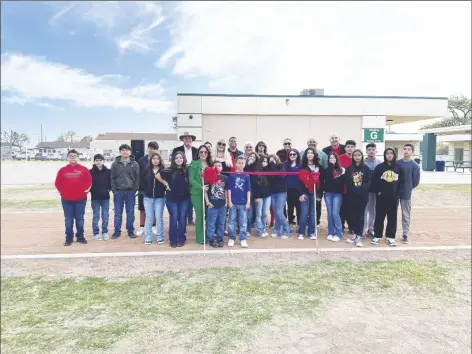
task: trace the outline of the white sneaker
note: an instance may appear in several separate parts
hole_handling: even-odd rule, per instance
[[[357,236],[355,242],[355,246],[358,247],[363,247],[362,238],[361,236]]]
[[[328,241],[332,241],[333,235],[328,235],[327,238]]]
[[[271,237],[276,238],[277,236],[277,234],[276,233],[272,233]]]
[[[94,240],[102,240],[102,236],[99,234],[93,236]]]
[[[228,242],[228,247],[233,247],[235,242],[233,241],[235,240],[230,239]]]
[[[290,238],[290,236],[284,235],[283,236],[282,234],[281,239],[285,240]]]
[[[157,228],[158,227],[154,226],[153,225],[152,230],[153,235],[157,235]]]
[[[139,227],[135,232],[135,235],[138,236],[143,236],[144,232],[144,228],[143,227]]]
[[[331,241],[336,242],[338,242],[342,239],[338,236],[333,236],[331,240]]]
[[[107,233],[103,233],[105,234],[102,234],[102,239],[105,240],[109,240],[109,237]]]
[[[355,235],[352,236],[347,238],[346,241],[346,242],[351,244],[354,243],[355,243],[356,237]]]
[[[247,237],[250,237],[251,235],[250,231],[249,233],[248,231],[246,234]]]
[[[304,235],[299,234],[301,235],[298,236],[298,240],[304,240]]]
[[[312,240],[317,240],[317,236],[315,234],[311,234],[313,235],[310,235],[309,239]]]
[[[263,233],[260,237],[264,238],[268,236],[269,234],[265,232],[266,233]]]
[[[241,247],[244,248],[248,248],[248,244],[247,240],[242,240],[241,243]]]

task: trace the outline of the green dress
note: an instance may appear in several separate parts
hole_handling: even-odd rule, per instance
[[[203,163],[199,160],[193,160],[189,166],[189,179],[191,199],[195,211],[196,216],[195,225],[196,241],[199,245],[204,243],[204,221],[203,192],[202,178],[201,176],[203,169]]]

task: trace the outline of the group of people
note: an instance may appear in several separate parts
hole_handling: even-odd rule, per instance
[[[77,243],[87,243],[84,234],[84,218],[87,196],[90,191],[93,214],[92,227],[94,240],[108,240],[109,201],[111,191],[114,197],[114,231],[110,239],[117,239],[121,236],[122,214],[126,210],[126,230],[130,238],[144,235],[144,243],[150,245],[155,237],[157,244],[165,244],[165,231],[163,213],[166,206],[169,214],[168,241],[171,247],[182,247],[186,242],[187,224],[195,224],[196,243],[203,244],[206,239],[211,247],[224,247],[224,237],[228,236],[228,247],[234,247],[238,232],[241,247],[248,247],[248,238],[255,231],[255,237],[269,237],[268,229],[272,228],[271,236],[287,240],[295,231],[299,240],[306,238],[316,239],[322,211],[321,205],[323,198],[326,204],[329,241],[338,242],[346,235],[346,241],[359,247],[363,246],[362,240],[369,236],[373,245],[377,245],[385,234],[388,246],[396,246],[397,212],[400,203],[402,214],[402,243],[408,243],[410,223],[412,190],[420,183],[420,168],[412,158],[414,146],[407,143],[403,149],[403,158],[397,160],[395,149],[385,148],[383,161],[378,160],[376,146],[373,142],[366,146],[366,158],[353,139],[341,144],[338,134],[331,134],[330,145],[320,151],[317,138],[309,138],[306,149],[300,151],[294,148],[290,139],[284,139],[282,149],[270,155],[264,142],[245,142],[243,151],[239,151],[236,137],[218,139],[214,147],[209,141],[197,148],[192,146],[196,136],[185,134],[179,137],[183,144],[172,151],[170,168],[165,167],[157,142],[148,142],[147,155],[136,161],[128,144],[119,146],[120,153],[109,170],[104,164],[104,158],[101,154],[94,155],[94,167],[90,170],[78,163],[78,153],[74,149],[68,152],[69,164],[58,171],[55,184],[61,196],[65,219],[65,246],[71,245],[74,237],[73,226],[75,219]],[[134,228],[136,195],[140,212],[139,229]],[[205,183],[203,176],[210,167],[216,176],[211,183]],[[100,217],[102,222],[100,231],[99,224]]]

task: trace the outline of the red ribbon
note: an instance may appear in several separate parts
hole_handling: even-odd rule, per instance
[[[270,171],[264,172],[223,172],[224,174],[228,174],[237,173],[249,175],[274,176],[298,176],[301,182],[303,183],[310,193],[314,193],[314,185],[316,184],[317,189],[319,189],[319,182],[320,172],[313,172],[305,170],[301,170],[297,172],[274,172]],[[201,174],[205,184],[213,184],[218,181],[217,172],[215,168],[210,167],[206,167]]]

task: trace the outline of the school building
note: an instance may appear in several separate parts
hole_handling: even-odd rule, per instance
[[[213,143],[220,137],[228,138],[234,136],[238,138],[240,150],[245,141],[264,141],[272,152],[282,148],[282,143],[285,138],[291,138],[295,147],[301,149],[306,147],[308,138],[314,136],[319,140],[319,148],[329,145],[329,136],[335,132],[339,134],[342,142],[353,138],[364,151],[368,142],[376,142],[379,151],[383,151],[386,145],[386,128],[391,125],[447,116],[447,97],[407,97],[385,96],[332,96],[320,94],[315,96],[222,94],[177,93],[177,130],[178,136],[184,133],[189,133],[196,136],[195,146],[206,141]],[[410,142],[401,138],[397,142]]]

